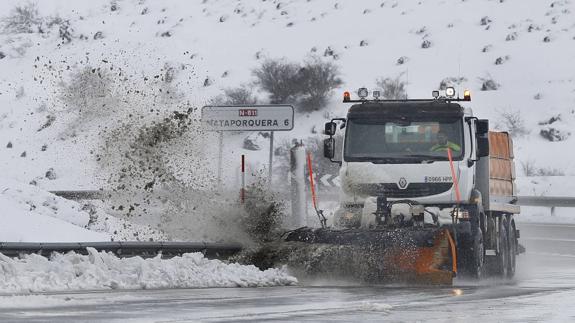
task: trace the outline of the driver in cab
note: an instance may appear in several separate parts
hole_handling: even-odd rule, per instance
[[[461,151],[461,147],[457,144],[448,140],[448,136],[443,132],[439,132],[436,137],[436,144],[430,148],[430,151],[435,152],[440,152],[447,151],[449,147],[450,150],[457,152]]]

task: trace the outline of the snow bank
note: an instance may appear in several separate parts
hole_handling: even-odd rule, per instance
[[[175,288],[238,287],[262,287],[297,284],[297,279],[289,275],[285,269],[270,269],[263,271],[251,265],[228,264],[218,260],[209,260],[200,253],[192,253],[169,259],[154,258],[144,259],[138,257],[120,258],[108,253],[100,252],[88,247],[89,255],[85,256],[73,253],[53,255],[51,259],[36,255],[28,255],[21,259],[13,259],[0,254],[0,291],[5,292],[41,292],[71,290],[126,289]]]
[[[153,240],[168,240],[162,233],[147,226],[131,223],[107,214],[99,208],[93,205],[86,209],[79,203],[62,198],[35,186],[24,184],[5,178],[0,178],[0,220],[2,224],[0,228],[0,241],[25,242],[59,242],[122,241],[133,240],[144,241]]]
[[[0,215],[0,241],[38,242],[36,241],[49,242],[96,241],[109,241],[110,237],[107,233],[94,232],[84,228],[89,222],[89,215],[81,210],[79,204],[56,196],[36,187],[1,178],[0,183],[0,204],[1,208]]]

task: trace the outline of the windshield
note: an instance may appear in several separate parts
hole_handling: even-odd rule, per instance
[[[381,120],[353,119],[348,121],[344,148],[344,161],[352,161],[393,162],[397,160],[420,162],[427,160],[447,160],[447,150],[450,149],[455,160],[460,160],[463,154],[462,137],[462,120],[458,118],[439,120]]]

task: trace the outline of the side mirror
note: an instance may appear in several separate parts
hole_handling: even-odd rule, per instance
[[[325,125],[324,134],[327,135],[331,136],[335,135],[337,127],[336,123],[334,122],[326,122]]]
[[[480,137],[486,135],[489,131],[489,120],[485,119],[481,119],[476,121],[476,131],[478,136]]]
[[[329,158],[330,160],[334,158],[335,154],[335,139],[331,137],[330,138],[324,139],[324,157]],[[326,124],[326,128],[327,130],[327,126]]]
[[[488,135],[484,135],[482,136],[478,136],[477,139],[477,156],[478,158],[485,157],[489,156],[489,139]]]

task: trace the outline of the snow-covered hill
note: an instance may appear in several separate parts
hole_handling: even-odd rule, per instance
[[[313,126],[321,127],[327,116],[343,115],[346,108],[340,101],[342,91],[375,86],[376,78],[401,76],[408,84],[409,97],[426,98],[446,77],[463,78],[459,88],[472,90],[472,106],[477,116],[490,119],[493,126],[507,131],[511,120],[518,129],[515,140],[518,175],[575,175],[575,165],[571,161],[575,145],[571,134],[575,116],[575,27],[572,1],[477,0],[361,1],[321,0],[250,1],[246,0],[162,1],[141,0],[85,1],[45,0],[37,3],[38,13],[27,33],[5,28],[0,37],[0,167],[2,177],[36,185],[44,189],[115,188],[125,172],[140,174],[114,158],[134,154],[133,148],[157,133],[159,123],[172,112],[192,110],[194,119],[199,117],[198,109],[227,88],[248,84],[252,89],[253,71],[266,59],[285,58],[298,63],[314,55],[339,66],[344,85],[334,93],[326,111],[296,115],[296,129],[276,135],[277,143],[310,137]],[[191,122],[176,138],[159,144],[163,155],[138,156],[146,160],[161,158],[170,175],[199,189],[212,189],[215,174],[216,136],[195,129],[197,123]],[[246,153],[252,172],[265,168],[267,149],[255,152],[242,150],[241,143],[246,134],[226,135],[224,179],[230,188],[237,189],[239,154]],[[0,14],[5,25],[16,6],[26,6],[28,2],[9,0],[0,2]],[[560,140],[551,142],[539,134],[551,128]],[[497,90],[481,91],[486,79],[500,85]],[[260,102],[266,102],[267,94],[255,89]]]

